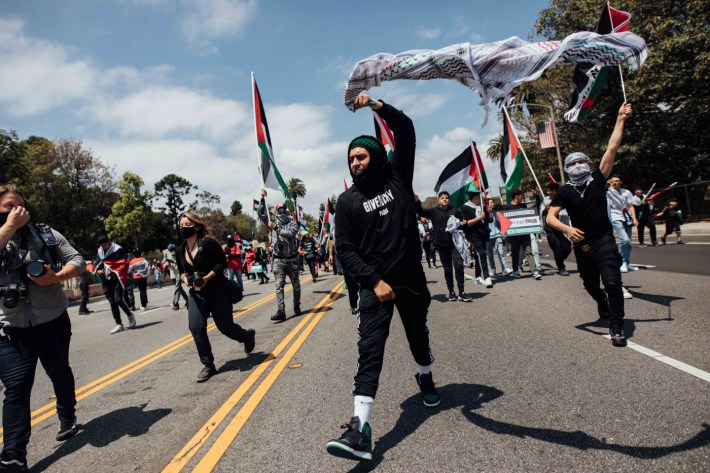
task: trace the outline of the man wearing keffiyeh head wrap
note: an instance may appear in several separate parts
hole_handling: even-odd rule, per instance
[[[569,177],[569,182],[554,195],[546,221],[549,226],[566,234],[573,243],[579,272],[586,290],[596,300],[600,318],[609,320],[609,330],[613,346],[626,346],[626,338],[623,331],[624,301],[620,269],[621,259],[613,234],[612,226],[607,210],[606,182],[611,173],[622,138],[625,122],[632,114],[631,104],[624,103],[619,110],[614,128],[606,150],[598,168],[591,172],[591,159],[582,153],[572,153],[564,160],[565,171]],[[566,209],[571,219],[571,225],[565,225],[559,220],[558,216],[562,209]],[[607,294],[599,286],[600,277]]]
[[[335,245],[345,273],[354,281],[355,288],[348,282],[348,290],[358,290],[358,348],[359,356],[353,391],[354,411],[341,436],[327,443],[326,448],[331,455],[357,460],[370,460],[372,456],[371,430],[368,421],[378,386],[390,324],[396,305],[418,370],[415,376],[425,406],[434,407],[441,402],[433,382],[430,367],[434,360],[429,345],[429,332],[426,325],[430,296],[421,262],[421,251],[412,184],[415,154],[415,131],[411,120],[402,112],[389,105],[362,94],[355,99],[355,108],[370,107],[382,117],[396,136],[396,147],[389,162],[381,141],[369,136],[356,137],[348,147],[348,165],[354,184],[339,196],[336,207],[335,226]]]

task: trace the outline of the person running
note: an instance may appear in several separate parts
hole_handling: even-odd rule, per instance
[[[666,229],[664,234],[662,237],[662,244],[666,245],[667,241],[665,239],[675,231],[677,239],[676,244],[686,244],[682,239],[681,230],[681,226],[683,222],[683,219],[681,210],[677,208],[678,204],[678,199],[673,198],[669,200],[668,205],[663,208],[656,216],[665,218]]]
[[[233,320],[231,299],[227,287],[228,282],[224,275],[227,264],[226,256],[220,244],[209,236],[209,230],[201,217],[193,212],[185,212],[179,220],[180,233],[184,240],[177,255],[182,281],[189,289],[189,297],[188,314],[189,328],[196,346],[203,367],[197,376],[196,382],[201,383],[210,379],[216,372],[213,355],[207,332],[207,319],[211,316],[219,331],[231,339],[244,344],[244,352],[249,355],[255,347],[255,330],[243,328]]]
[[[614,128],[606,150],[597,169],[591,172],[591,159],[582,153],[576,152],[566,156],[563,167],[569,178],[569,182],[554,195],[546,221],[549,226],[566,234],[574,244],[574,251],[580,275],[587,291],[597,303],[597,307],[600,318],[609,320],[609,331],[613,346],[624,347],[627,343],[623,328],[624,318],[624,301],[621,276],[621,258],[614,238],[612,225],[607,212],[606,181],[610,175],[615,162],[617,151],[621,143],[626,120],[632,115],[632,107],[630,103],[624,103],[619,110]],[[558,217],[563,208],[567,210],[571,219],[571,226],[561,222]],[[602,291],[599,285],[600,277],[606,291]]]
[[[465,226],[464,233],[471,246],[471,252],[475,262],[475,276],[477,284],[483,284],[488,288],[492,288],[493,286],[488,267],[486,255],[486,247],[490,234],[489,224],[493,221],[487,206],[483,207],[481,203],[481,197],[479,192],[468,192],[469,201],[465,203],[461,210],[462,217],[466,220],[472,220],[473,224]]]
[[[521,256],[524,254],[526,258],[534,279],[537,280],[543,279],[532,253],[532,240],[536,236],[529,234],[508,236],[508,240],[510,244],[513,270],[513,277],[518,280],[521,276],[522,267]],[[524,194],[522,190],[518,189],[511,190],[511,203],[505,206],[505,210],[527,209],[524,199]]]
[[[147,279],[150,274],[150,263],[142,256],[142,252],[139,248],[133,251],[134,258],[129,262],[129,274],[131,274],[137,287],[138,287],[139,291],[142,312],[146,310],[148,302],[147,291]]]
[[[293,298],[294,316],[298,317],[302,313],[300,308],[301,292],[298,267],[298,244],[297,239],[298,225],[288,213],[285,205],[277,203],[275,222],[269,220],[265,200],[267,194],[266,189],[261,190],[261,199],[258,214],[261,221],[276,233],[276,237],[272,246],[273,250],[274,268],[273,272],[276,282],[276,295],[278,307],[277,313],[270,318],[277,323],[286,320],[284,289],[286,277],[290,279],[293,289]]]
[[[547,224],[546,219],[552,200],[560,187],[558,183],[552,182],[546,186],[546,196],[542,202],[543,207],[542,218],[544,231],[546,235],[548,243],[553,253],[554,258],[559,275],[564,276],[569,276],[570,274],[566,269],[565,262],[566,258],[571,254],[572,248],[571,242],[563,232],[554,229]],[[570,225],[570,221],[569,216],[566,210],[562,210],[557,218],[565,225]]]
[[[633,196],[630,191],[621,187],[622,181],[619,176],[613,176],[608,182],[607,198],[612,226],[619,241],[619,250],[622,258],[622,262],[620,270],[622,273],[639,270],[629,262],[632,248],[631,241],[633,229],[638,224],[632,200]]]
[[[360,93],[355,102],[355,108],[371,107],[384,119],[397,137],[397,145],[389,163],[383,145],[376,137],[362,135],[352,140],[348,148],[348,164],[354,184],[338,197],[335,221],[336,245],[345,270],[359,285],[358,362],[354,383],[354,411],[341,436],[328,442],[325,449],[332,455],[357,460],[370,460],[372,456],[372,433],[369,423],[370,414],[377,391],[391,319],[396,305],[406,333],[410,349],[418,368],[415,376],[425,407],[439,406],[440,398],[433,381],[430,366],[434,361],[429,344],[429,331],[426,324],[430,295],[421,261],[422,253],[418,232],[412,184],[415,154],[415,132],[412,122],[405,114],[388,104]]]
[[[122,323],[120,312],[121,310],[126,314],[129,324],[129,328],[135,328],[136,324],[135,317],[124,300],[123,292],[128,278],[128,269],[129,263],[126,250],[119,245],[111,241],[104,234],[98,238],[99,247],[97,257],[96,274],[101,277],[104,294],[109,303],[116,326],[108,333],[113,334],[124,331],[125,327]]]
[[[634,207],[638,223],[637,231],[638,237],[639,247],[643,247],[647,246],[644,241],[645,228],[648,228],[652,246],[658,246],[656,225],[654,219],[654,204],[653,200],[645,200],[644,197],[643,188],[637,187],[634,192],[632,203]]]
[[[418,216],[431,220],[434,231],[434,240],[444,272],[448,293],[448,301],[455,301],[472,302],[471,298],[466,295],[464,281],[464,264],[462,255],[455,249],[451,233],[447,231],[447,223],[452,216],[458,220],[462,219],[461,211],[449,205],[451,197],[447,191],[440,191],[437,197],[437,206],[424,210],[418,197],[415,195]],[[454,291],[454,274],[457,282],[458,297]]]

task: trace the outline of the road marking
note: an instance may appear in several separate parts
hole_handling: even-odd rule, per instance
[[[266,370],[301,330],[319,311],[323,307],[334,301],[333,296],[339,288],[341,292],[345,281],[341,281],[306,315],[303,319],[254,370],[250,375],[212,416],[199,430],[164,469],[161,473],[176,473],[181,471],[216,430],[237,404]]]
[[[327,297],[331,300],[314,313],[313,321],[300,335],[276,365],[257,388],[225,429],[192,472],[212,472],[218,462],[232,443],[244,425],[283,370],[290,362],[293,357],[325,314],[327,308],[335,302],[343,290],[343,284],[338,284]]]
[[[190,343],[192,335],[188,334],[172,342],[94,381],[75,390],[76,400],[77,402],[111,385],[138,370],[160,359],[178,349]],[[56,412],[56,400],[43,406],[32,412],[31,417],[31,427],[53,416]],[[275,298],[275,292],[261,299],[233,312],[233,318],[237,318],[249,311]],[[207,326],[207,331],[210,332],[216,328],[216,324],[212,323]],[[4,429],[0,428],[0,443],[4,442],[3,430]],[[285,292],[292,290],[292,286],[285,287]],[[307,281],[301,281],[301,285],[309,282]]]
[[[678,369],[707,382],[710,382],[710,373],[699,369],[675,359],[662,354],[633,342],[627,341],[627,347],[657,360],[668,365]],[[608,335],[603,335],[603,336],[608,339],[612,338]]]

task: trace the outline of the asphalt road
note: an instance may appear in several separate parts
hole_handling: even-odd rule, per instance
[[[632,260],[658,267],[624,275],[624,282],[635,298],[626,302],[626,330],[636,348],[613,348],[577,275],[563,277],[549,273],[539,282],[525,273],[523,279],[500,281],[491,289],[465,282],[475,302],[444,302],[443,270],[426,269],[433,298],[429,314],[434,378],[442,396],[442,406],[432,409],[422,406],[413,376],[416,370],[399,320],[394,317],[372,421],[375,446],[373,462],[361,464],[329,456],[323,447],[352,413],[351,382],[356,368],[356,318],[351,315],[339,279],[330,274],[314,284],[304,277],[302,308],[310,310],[304,316],[274,325],[268,318],[274,313],[273,284],[247,283],[247,298],[237,306],[237,323],[257,329],[255,353],[246,357],[241,346],[215,331],[209,332],[219,373],[205,384],[193,381],[201,367],[187,327],[186,310],[170,310],[171,288],[149,290],[150,311],[138,315],[139,328],[109,336],[113,323],[106,301],[94,299],[90,316],[78,316],[76,306],[70,308],[73,326],[71,361],[77,382],[80,434],[63,444],[56,442],[57,417],[41,409],[53,401],[50,381],[39,367],[32,400],[35,422],[29,448],[29,462],[34,471],[80,472],[173,471],[382,471],[386,472],[439,471],[710,471],[710,380],[701,378],[710,371],[710,327],[707,267],[697,275],[682,271],[708,259],[708,245],[670,246],[634,249]],[[639,346],[656,351],[653,357],[641,352]],[[661,354],[676,360],[663,363]]]

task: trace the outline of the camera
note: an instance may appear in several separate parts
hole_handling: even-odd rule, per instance
[[[193,276],[188,276],[188,281],[190,285],[194,287],[201,288],[204,284],[203,273],[199,272],[194,272]]]
[[[12,283],[5,286],[0,286],[0,297],[4,298],[3,302],[3,306],[9,309],[15,308],[18,304],[21,298],[26,297],[27,290],[26,285],[19,283]]]

